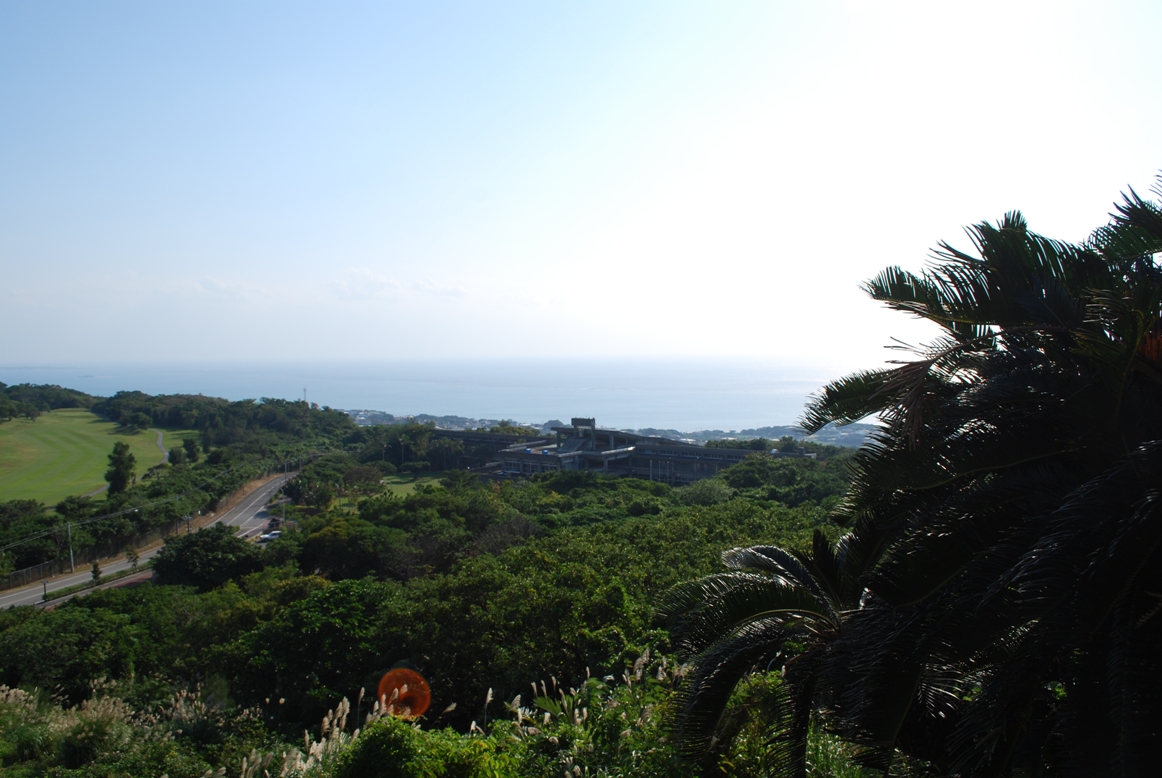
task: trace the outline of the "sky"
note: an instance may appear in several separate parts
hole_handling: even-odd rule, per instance
[[[858,285],[889,264],[919,271],[940,240],[967,247],[963,226],[1022,210],[1038,233],[1078,241],[1105,222],[1115,200],[1130,187],[1146,194],[1161,166],[1162,5],[1155,2],[616,2],[298,3],[284,2],[0,2],[0,366],[119,359],[173,362],[526,357],[735,357],[853,369],[882,363],[892,338],[921,343],[930,330],[867,299]]]

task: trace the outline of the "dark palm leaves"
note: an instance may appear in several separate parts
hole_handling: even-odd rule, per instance
[[[891,267],[867,284],[868,292],[889,306],[936,322],[947,334],[912,360],[832,382],[813,400],[803,422],[808,430],[878,414],[887,425],[854,459],[854,482],[840,511],[869,555],[860,580],[867,588],[858,608],[845,611],[818,673],[815,693],[833,728],[864,749],[864,762],[883,768],[896,747],[921,755],[957,775],[1006,775],[1018,767],[1032,773],[1149,775],[1162,737],[1162,495],[1162,272],[1155,258],[1162,250],[1162,209],[1130,192],[1105,228],[1079,247],[1031,234],[1019,213],[970,229],[976,256],[942,245],[929,269],[916,275]]]
[[[828,643],[835,638],[845,610],[858,605],[857,572],[846,568],[844,564],[868,558],[842,542],[833,549],[817,531],[811,551],[790,551],[770,546],[731,549],[723,553],[723,562],[732,572],[713,575],[675,587],[668,594],[659,610],[671,623],[671,631],[680,650],[690,659],[692,670],[680,696],[674,729],[677,746],[688,755],[699,758],[713,752],[727,703],[739,682],[755,670],[785,670],[784,707],[769,720],[772,746],[782,756],[771,760],[775,775],[802,776],[805,771],[806,737],[814,700],[815,674]]]
[[[712,749],[728,699],[739,680],[755,670],[781,668],[785,674],[785,708],[771,715],[781,774],[803,775],[803,741],[812,714],[858,747],[861,762],[884,770],[899,750],[923,758],[948,775],[1153,775],[1162,738],[1162,322],[1162,209],[1130,192],[1107,225],[1079,247],[1034,235],[1019,213],[970,229],[975,256],[942,244],[929,268],[918,275],[890,267],[866,285],[872,297],[943,327],[943,337],[908,360],[834,381],[813,398],[802,425],[811,431],[876,415],[886,424],[853,459],[853,484],[836,514],[852,531],[832,547],[818,534],[811,549],[790,551],[762,545],[723,554],[729,571],[675,588],[663,609],[694,666],[676,721],[677,742],[692,756]]]

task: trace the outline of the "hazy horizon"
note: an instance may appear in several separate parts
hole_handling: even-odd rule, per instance
[[[440,359],[369,362],[353,360],[251,364],[192,364],[102,363],[53,366],[0,365],[0,381],[7,383],[52,383],[106,397],[120,390],[139,390],[151,394],[204,394],[232,400],[269,398],[302,399],[305,388],[308,401],[346,410],[376,410],[399,415],[431,414],[542,423],[548,420],[593,415],[605,426],[636,429],[651,427],[691,432],[712,429],[732,430],[796,424],[807,396],[841,374],[824,366],[784,365],[753,359],[674,359],[561,358],[555,359]]]

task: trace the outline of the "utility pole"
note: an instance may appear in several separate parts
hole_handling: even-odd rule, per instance
[[[70,556],[70,572],[75,572],[75,566],[71,532],[71,521],[67,522],[68,537]]]

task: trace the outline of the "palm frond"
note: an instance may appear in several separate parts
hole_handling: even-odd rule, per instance
[[[767,664],[791,637],[791,633],[771,622],[759,622],[750,625],[711,646],[699,656],[679,693],[673,728],[673,740],[679,752],[698,761],[713,752],[716,736],[729,700],[736,686],[745,676]],[[791,733],[792,711],[788,711],[776,724],[775,737],[784,739]],[[780,760],[787,775],[803,775],[787,760]]]
[[[732,572],[709,576],[673,587],[665,596],[658,610],[659,615],[670,622],[670,630],[676,644],[688,655],[698,653],[724,636],[745,629],[754,622],[774,622],[787,631],[802,632],[800,628],[818,630],[834,629],[835,624],[833,611],[824,600],[808,588],[779,577],[740,572]]]
[[[892,372],[890,368],[856,373],[830,383],[810,397],[800,426],[809,433],[817,432],[829,423],[843,425],[853,423],[882,411],[891,404],[891,399],[881,391]]]
[[[733,570],[744,570],[749,569],[765,571],[780,577],[792,584],[806,588],[821,602],[826,603],[831,611],[833,620],[838,621],[839,615],[834,606],[835,602],[834,592],[825,578],[821,578],[818,571],[812,566],[810,558],[804,559],[794,552],[773,546],[760,545],[743,548],[733,548],[722,552],[722,560],[725,566]]]

